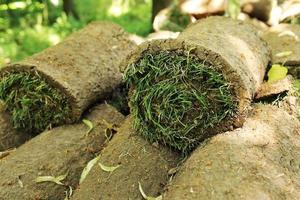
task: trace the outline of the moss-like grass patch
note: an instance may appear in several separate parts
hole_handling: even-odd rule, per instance
[[[143,55],[137,62],[129,65],[125,74],[125,80],[131,88],[130,101],[130,106],[134,121],[134,126],[141,134],[151,142],[159,142],[170,146],[183,152],[187,152],[193,149],[202,141],[207,138],[207,130],[212,128],[226,118],[233,115],[237,106],[237,102],[233,93],[230,85],[218,71],[208,64],[200,60],[188,51],[180,50],[172,51],[161,51],[154,54],[146,52]]]
[[[50,127],[69,121],[70,113],[71,109],[68,102],[68,99],[58,90],[49,85],[38,73],[32,74],[24,72],[20,72],[18,73],[11,73],[1,78],[0,85],[0,98],[5,102],[7,109],[11,114],[13,126],[21,131],[21,132],[35,135]]]

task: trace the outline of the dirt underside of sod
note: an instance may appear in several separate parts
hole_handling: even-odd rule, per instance
[[[0,97],[6,105],[6,109],[11,113],[13,126],[24,133],[35,134],[42,132],[47,127],[55,126],[55,125],[67,123],[71,121],[71,109],[69,105],[67,97],[62,92],[46,83],[46,82],[36,71],[35,75],[24,72],[22,73],[13,73],[3,77],[0,83]]]
[[[135,120],[135,127],[151,142],[160,141],[182,151],[190,150],[199,144],[205,137],[204,132],[215,126],[228,117],[232,116],[236,109],[237,105],[233,91],[229,83],[225,81],[223,76],[207,63],[201,60],[188,51],[180,50],[173,51],[161,51],[154,54],[145,52],[141,59],[129,67],[125,77],[128,84],[133,86],[130,96],[131,96],[130,106]]]

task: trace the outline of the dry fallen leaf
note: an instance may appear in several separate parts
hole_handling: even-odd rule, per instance
[[[80,178],[79,184],[81,184],[85,179],[88,174],[94,165],[99,161],[100,157],[101,156],[98,156],[96,157],[90,161],[88,163],[86,167],[84,168]]]
[[[142,196],[145,200],[162,200],[162,195],[161,195],[157,197],[153,197],[147,196],[143,190],[143,189],[140,182],[138,183],[139,185],[139,190]]]
[[[37,177],[35,181],[38,183],[45,182],[51,182],[55,183],[59,185],[65,185],[60,181],[62,181],[67,177],[68,173],[66,173],[66,174],[55,177],[53,176],[41,176]]]
[[[114,171],[122,165],[112,166],[113,167],[106,166],[102,164],[100,162],[98,163],[102,170],[108,172],[113,172]]]
[[[84,119],[81,121],[87,126],[88,126],[89,129],[88,130],[86,134],[88,134],[92,131],[94,127],[92,122],[90,120]]]
[[[282,51],[284,52],[280,52],[275,55],[277,57],[285,57],[290,55],[294,53],[291,51]]]
[[[297,41],[300,39],[298,37],[294,32],[290,31],[284,31],[280,33],[279,32],[278,37],[280,37],[287,36],[292,37]]]

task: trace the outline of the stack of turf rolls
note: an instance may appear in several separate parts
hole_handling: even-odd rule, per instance
[[[142,44],[123,61],[122,67],[126,68],[125,79],[130,88],[130,106],[133,117],[135,129],[151,142],[159,142],[170,146],[185,153],[191,151],[202,141],[215,134],[241,126],[250,108],[250,104],[252,99],[263,80],[266,68],[270,60],[270,52],[268,47],[258,34],[256,29],[249,24],[223,17],[210,17],[192,24],[175,39],[159,40],[152,41]]]

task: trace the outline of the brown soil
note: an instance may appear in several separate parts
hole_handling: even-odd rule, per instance
[[[168,172],[178,164],[179,157],[176,153],[172,152],[165,147],[150,144],[137,134],[132,128],[132,119],[129,117],[123,124],[115,137],[110,142],[106,148],[101,152],[100,163],[106,166],[115,166],[119,165],[121,166],[111,173],[103,171],[98,164],[94,166],[89,174],[80,187],[75,193],[72,200],[91,200],[110,200],[135,199],[133,200],[143,199],[139,190],[139,181],[143,189],[148,196],[156,197],[161,194],[163,186],[167,183],[169,176]]]
[[[40,200],[44,199],[51,200],[57,200],[64,199],[66,190],[68,190],[68,187],[60,185],[50,182],[36,183],[35,179],[40,176],[59,176],[68,173],[66,179],[62,181],[65,184],[71,186],[74,190],[78,184],[81,173],[83,169],[90,160],[95,157],[95,154],[100,151],[107,140],[105,133],[107,128],[107,123],[119,125],[123,121],[124,117],[111,106],[103,104],[104,105],[97,106],[85,117],[91,121],[94,125],[94,129],[87,135],[88,128],[84,123],[69,125],[59,127],[43,133],[30,140],[8,156],[0,160],[0,200]]]
[[[164,200],[215,199],[299,199],[300,193],[300,124],[297,119],[283,110],[274,106],[258,104],[242,128],[216,136],[200,147],[190,156],[168,187],[164,195]]]

